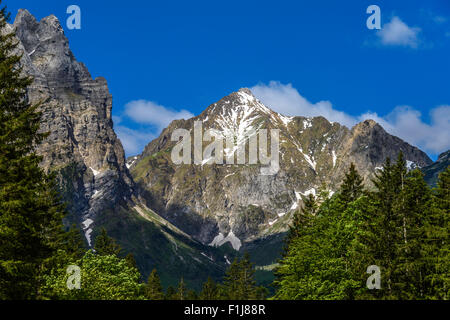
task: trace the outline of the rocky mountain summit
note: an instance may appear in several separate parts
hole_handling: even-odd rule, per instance
[[[366,120],[350,129],[337,123],[332,123],[322,117],[287,117],[273,111],[261,103],[248,89],[244,88],[227,96],[206,108],[201,114],[191,119],[173,121],[130,165],[131,172],[149,206],[169,221],[203,244],[219,246],[229,242],[236,251],[246,243],[286,231],[292,214],[302,204],[302,197],[311,193],[316,195],[321,187],[326,189],[332,194],[338,187],[351,162],[353,161],[368,185],[375,171],[380,168],[387,157],[395,159],[401,150],[411,166],[424,167],[432,162],[424,152],[389,134],[376,121]],[[211,142],[202,140],[203,153],[197,154],[194,147],[191,151],[192,164],[174,164],[172,152],[179,139],[173,139],[174,132],[180,129],[188,130],[192,146],[197,134],[202,131],[205,136],[208,129],[223,140],[224,163],[218,164],[213,156],[203,154]],[[262,147],[259,132],[267,133],[267,140],[271,147],[274,142],[270,134],[274,129],[278,129],[278,148],[279,168],[270,174],[261,174],[264,165],[260,163],[250,163],[250,142],[258,136],[258,147]],[[243,156],[238,156],[240,150],[245,151]],[[233,143],[225,144],[227,138]],[[198,155],[203,156],[199,162]]]
[[[224,253],[201,244],[159,216],[140,201],[135,185],[127,167],[123,148],[113,129],[112,113],[112,98],[105,79],[100,77],[93,79],[85,65],[77,61],[69,47],[69,43],[57,18],[52,15],[38,21],[26,10],[20,10],[17,15],[13,24],[8,26],[6,32],[15,32],[19,45],[24,74],[33,77],[34,81],[28,90],[28,99],[33,103],[42,103],[39,109],[42,114],[41,131],[49,133],[49,137],[36,150],[43,157],[42,168],[57,172],[58,184],[63,200],[67,203],[69,215],[65,219],[65,225],[76,224],[85,235],[87,247],[93,246],[93,240],[103,226],[109,234],[117,240],[126,253],[133,253],[141,271],[146,277],[153,268],[157,268],[165,285],[178,283],[181,270],[187,282],[194,286],[206,280],[207,276],[220,277],[227,265]]]
[[[120,203],[128,202],[133,192],[133,182],[125,165],[124,152],[121,144],[113,130],[111,114],[112,106],[112,98],[104,78],[93,79],[84,64],[77,61],[70,49],[62,28],[55,16],[46,17],[39,22],[27,10],[20,10],[12,26],[21,43],[24,71],[34,77],[34,82],[27,92],[32,103],[44,102],[40,109],[42,116],[41,130],[50,134],[43,144],[39,146],[38,153],[44,156],[43,168],[58,170],[60,179],[65,180],[60,185],[65,189],[63,194],[70,206],[70,211],[76,213],[71,222],[82,223],[88,243],[90,243],[91,224],[95,221],[96,215],[108,208],[111,209]]]

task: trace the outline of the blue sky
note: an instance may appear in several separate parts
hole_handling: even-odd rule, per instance
[[[130,0],[123,2],[74,0],[68,1],[3,0],[14,17],[19,8],[26,8],[39,19],[53,13],[60,19],[76,58],[85,63],[94,77],[101,76],[106,78],[114,100],[113,112],[116,130],[124,145],[128,156],[139,152],[171,119],[198,114],[209,105],[241,87],[250,87],[261,100],[276,111],[292,115],[322,115],[350,126],[358,121],[370,117],[380,122],[388,131],[421,148],[433,158],[439,153],[450,148],[450,1],[444,0],[383,1],[379,0],[251,1],[146,1]],[[366,27],[367,7],[374,4],[381,8],[382,30],[370,30]],[[66,9],[71,3],[81,7],[81,30],[68,30],[65,22],[68,16]]]

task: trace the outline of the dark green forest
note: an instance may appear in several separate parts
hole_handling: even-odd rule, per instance
[[[254,267],[248,254],[244,254],[230,264],[221,282],[217,283],[210,277],[199,292],[189,289],[181,276],[178,286],[163,289],[156,269],[146,279],[139,273],[133,255],[126,253],[103,229],[94,242],[94,248],[87,251],[80,231],[75,226],[68,229],[63,226],[63,219],[68,213],[58,194],[54,174],[45,172],[39,166],[42,158],[34,153],[35,148],[47,135],[39,132],[40,118],[39,105],[28,104],[26,92],[33,79],[23,76],[19,56],[14,54],[17,47],[12,34],[3,33],[9,16],[4,8],[0,13],[0,130],[0,300],[63,300],[67,299],[84,300],[251,300],[273,299],[304,300],[405,299],[448,299],[450,284],[450,248],[448,235],[450,215],[450,167],[440,174],[436,189],[428,186],[419,170],[408,171],[402,154],[393,162],[388,158],[382,169],[378,171],[370,187],[366,187],[354,166],[350,166],[338,191],[332,197],[324,188],[316,198],[312,194],[303,199],[304,205],[294,215],[280,261],[275,270],[274,293],[256,283]],[[380,286],[372,289],[368,288],[368,266],[378,266]],[[80,270],[80,288],[69,289],[72,273],[67,272],[68,266],[78,266]]]

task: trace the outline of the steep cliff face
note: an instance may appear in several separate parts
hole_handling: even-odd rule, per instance
[[[59,171],[60,184],[65,199],[69,204],[69,211],[73,213],[71,222],[83,223],[88,243],[97,213],[129,201],[133,192],[133,182],[125,165],[124,152],[121,144],[114,133],[111,115],[112,98],[104,78],[93,79],[85,66],[76,60],[69,47],[68,41],[58,20],[53,16],[46,17],[39,22],[26,10],[20,10],[12,26],[22,45],[24,72],[33,76],[35,80],[28,92],[29,98],[33,103],[43,102],[40,108],[42,115],[41,130],[51,134],[39,148],[38,153],[44,156],[42,167]]]
[[[104,78],[93,79],[85,65],[77,61],[69,47],[69,43],[57,18],[51,15],[38,22],[27,10],[19,10],[13,25],[8,25],[6,32],[14,31],[19,42],[18,54],[22,54],[23,73],[34,78],[34,83],[28,88],[28,98],[33,103],[41,102],[40,110],[42,114],[41,131],[50,133],[49,137],[38,147],[37,152],[43,156],[42,166],[47,170],[56,171],[62,197],[68,205],[69,214],[65,219],[66,224],[76,223],[83,231],[88,245],[93,246],[93,240],[101,227],[105,227],[109,234],[117,240],[126,253],[132,252],[142,273],[146,277],[153,268],[157,268],[164,285],[177,285],[181,273],[189,285],[198,289],[209,274],[217,279],[221,277],[227,264],[224,254],[233,255],[225,250],[217,250],[203,245],[159,216],[140,201],[135,189],[135,185],[126,165],[122,144],[114,132],[111,114],[112,108],[112,98]]]
[[[323,184],[332,194],[337,188],[352,161],[368,184],[377,167],[381,167],[387,157],[395,158],[401,150],[409,162],[421,167],[432,163],[427,155],[418,149],[385,132],[381,126],[371,120],[365,121],[350,129],[337,123],[331,123],[324,118],[286,117],[271,110],[258,101],[248,89],[242,89],[213,104],[197,117],[191,119],[174,121],[162,133],[160,137],[150,143],[130,167],[132,174],[142,190],[148,204],[168,220],[204,244],[219,245],[230,242],[237,251],[244,244],[257,239],[284,232],[287,228],[293,212],[301,205],[302,197],[311,193],[316,195]],[[190,130],[192,145],[195,140],[195,123],[201,123],[203,132],[210,128],[224,139],[224,155],[234,157],[234,164],[224,164],[209,163],[207,155],[195,164],[194,147],[191,151],[192,164],[174,164],[171,151],[178,142],[171,139],[176,128]],[[279,169],[268,175],[263,173],[261,163],[253,164],[249,162],[249,151],[250,139],[263,129],[267,129],[267,139],[272,146],[270,132],[279,129]],[[245,152],[245,162],[238,164],[237,151],[241,147]],[[235,146],[226,146],[226,138],[230,138]],[[210,143],[203,141],[203,153]]]

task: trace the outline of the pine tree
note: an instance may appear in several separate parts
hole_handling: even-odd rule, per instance
[[[437,187],[434,191],[431,209],[431,216],[424,228],[425,234],[424,254],[426,263],[430,266],[430,271],[424,275],[424,280],[428,286],[424,293],[426,299],[441,299],[448,300],[450,297],[450,278],[449,274],[450,266],[450,244],[449,240],[450,224],[450,166],[439,175]]]
[[[188,290],[188,291],[186,295],[186,300],[191,300],[191,301],[195,300],[199,300],[199,298],[196,291],[194,290]]]
[[[318,206],[325,201],[330,198],[330,192],[326,183],[324,182],[323,181],[317,191],[316,200]]]
[[[40,104],[32,105],[28,102],[26,90],[32,82],[31,78],[22,76],[21,57],[14,54],[18,44],[7,24],[9,17],[4,7],[0,12],[0,176],[0,299],[32,299],[39,298],[39,289],[43,263],[51,257],[59,247],[59,241],[63,230],[62,219],[65,213],[56,191],[54,175],[46,174],[39,166],[42,158],[35,153],[35,147],[44,140],[47,135],[39,132],[41,114],[37,110]]]
[[[164,295],[162,287],[159,276],[156,269],[153,269],[148,279],[148,280],[145,292],[146,298],[150,300],[164,300]]]
[[[274,299],[300,300],[321,299],[352,299],[357,285],[350,270],[351,262],[348,253],[355,235],[358,224],[358,215],[353,213],[365,206],[359,203],[361,199],[349,204],[345,210],[336,196],[323,202],[315,215],[311,216],[311,220],[308,226],[303,228],[292,241],[286,253],[280,261],[275,273],[276,278],[273,284],[277,289]]]
[[[120,246],[116,243],[114,239],[108,236],[105,228],[101,228],[101,234],[96,237],[95,242],[94,249],[97,254],[102,255],[114,255],[118,256],[121,250]]]
[[[86,250],[84,246],[83,237],[81,233],[79,228],[74,225],[72,225],[69,229],[67,233],[64,234],[64,238],[63,242],[65,243],[65,251],[71,258],[76,259],[80,259],[86,252]]]
[[[420,299],[425,297],[429,287],[425,278],[429,274],[432,267],[425,254],[427,239],[434,231],[432,201],[431,193],[423,178],[422,173],[417,170],[413,171],[408,174],[405,161],[402,153],[400,153],[396,163],[392,165],[387,158],[382,171],[378,173],[373,181],[376,188],[374,192],[369,193],[369,203],[365,210],[364,221],[358,234],[359,254],[354,260],[366,262],[359,271],[362,278],[368,278],[363,269],[372,264],[380,267],[382,273],[381,282],[382,290],[365,291],[360,297],[365,298],[390,299]]]
[[[177,292],[174,287],[170,286],[167,289],[165,296],[165,300],[178,300],[177,293]]]
[[[397,268],[397,250],[395,244],[402,242],[402,236],[398,232],[397,223],[393,209],[395,201],[402,189],[403,174],[406,170],[402,154],[399,154],[399,160],[395,165],[391,164],[390,159],[386,159],[382,170],[376,174],[375,178],[372,180],[376,190],[370,193],[370,200],[372,205],[368,206],[371,210],[365,211],[365,222],[362,226],[362,232],[359,233],[359,242],[363,244],[364,252],[361,252],[362,256],[359,260],[366,262],[365,268],[370,265],[376,265],[380,267],[382,273],[381,284],[382,290],[372,290],[370,293],[373,298],[394,298],[394,283],[399,283],[395,278],[394,270]],[[366,270],[360,270],[361,273]]]
[[[358,199],[362,195],[363,191],[363,180],[357,171],[354,164],[355,163],[351,163],[349,170],[345,175],[345,177],[339,191],[339,198],[344,205],[345,206],[350,203]]]
[[[130,253],[125,256],[125,259],[128,265],[132,268],[138,269],[136,261],[133,254],[131,253]]]
[[[293,215],[293,219],[289,227],[288,235],[286,236],[284,246],[283,256],[286,255],[289,250],[289,246],[290,246],[294,239],[298,238],[306,228],[310,227],[313,219],[318,209],[318,205],[314,195],[310,194],[306,197],[303,197],[303,206],[300,210],[296,210]]]
[[[216,284],[214,280],[210,277],[208,277],[208,279],[203,285],[202,290],[200,294],[200,300],[216,300],[219,298],[218,293],[218,289]]]
[[[254,279],[254,275],[255,271],[251,262],[249,254],[246,252],[241,260],[235,259],[226,272],[223,283],[221,287],[221,293],[224,299],[229,300],[247,300],[256,299],[260,291],[256,285],[256,281]]]
[[[425,293],[428,289],[425,279],[425,275],[430,273],[430,267],[426,261],[424,246],[426,243],[426,228],[433,213],[432,208],[432,196],[430,188],[423,179],[423,174],[417,169],[408,174],[402,182],[402,189],[394,203],[393,210],[394,216],[396,220],[397,231],[402,237],[401,241],[396,245],[397,250],[396,259],[397,263],[395,273],[397,283],[393,283],[393,289],[395,296],[401,299],[421,299],[425,298]]]
[[[186,300],[187,292],[187,290],[185,282],[183,276],[180,280],[177,290],[176,294],[177,300]]]

